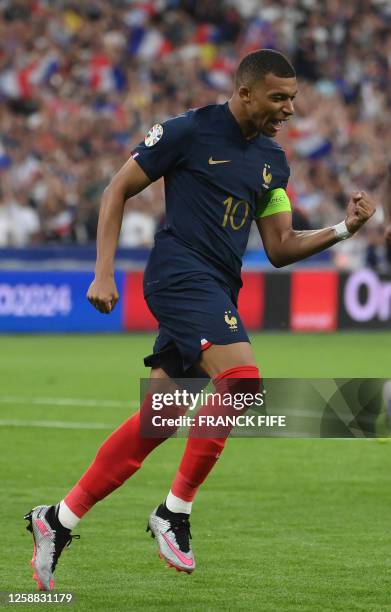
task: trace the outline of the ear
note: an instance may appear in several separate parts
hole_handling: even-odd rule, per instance
[[[248,87],[244,85],[241,85],[238,90],[238,95],[242,102],[247,103],[250,101],[250,91]]]

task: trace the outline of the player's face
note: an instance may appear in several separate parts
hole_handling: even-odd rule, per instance
[[[260,132],[269,137],[274,137],[294,112],[294,108],[293,101],[297,93],[297,83],[296,78],[282,78],[269,73],[260,81],[249,90],[246,105],[248,119],[249,119],[258,133]]]

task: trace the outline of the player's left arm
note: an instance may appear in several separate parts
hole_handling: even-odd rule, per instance
[[[336,226],[316,230],[302,231],[297,231],[292,228],[292,215],[287,206],[285,211],[263,215],[259,217],[256,221],[268,258],[275,267],[282,267],[303,259],[326,249],[343,239]],[[348,235],[342,236],[345,238],[357,232],[375,212],[375,205],[371,197],[364,192],[354,192],[348,204],[345,222]]]

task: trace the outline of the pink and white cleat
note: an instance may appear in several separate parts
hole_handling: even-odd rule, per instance
[[[65,546],[69,546],[73,538],[79,539],[80,536],[76,535],[72,536],[70,530],[62,526],[58,519],[58,506],[47,506],[44,505],[35,507],[23,517],[30,522],[26,529],[32,532],[34,543],[33,558],[32,556],[31,565],[33,569],[33,578],[36,582],[39,590],[47,591],[54,589],[54,583],[53,574],[58,560]]]
[[[151,531],[152,537],[156,538],[159,548],[159,556],[166,561],[169,567],[173,567],[180,571],[190,574],[195,570],[195,559],[190,544],[191,535],[190,531],[189,514],[173,513],[166,508],[165,504],[161,504],[150,515],[146,532]]]

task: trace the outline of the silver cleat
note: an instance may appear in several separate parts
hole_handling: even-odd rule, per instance
[[[189,539],[191,539],[190,526],[188,515],[178,513],[178,515],[170,518],[162,518],[175,513],[170,513],[161,505],[154,510],[150,515],[146,532],[151,531],[152,537],[156,538],[159,548],[159,556],[166,561],[169,567],[173,567],[180,571],[190,574],[195,570],[195,559],[190,544]],[[164,516],[159,516],[160,513]]]

